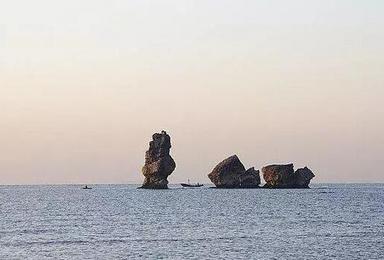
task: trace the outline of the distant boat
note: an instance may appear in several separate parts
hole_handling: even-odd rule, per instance
[[[191,184],[188,178],[188,183],[181,183],[181,186],[184,187],[192,187],[190,188],[197,187],[201,187],[205,185],[197,183],[195,184]]]
[[[86,184],[83,188],[82,186],[82,189],[92,189],[92,188],[87,186]]]

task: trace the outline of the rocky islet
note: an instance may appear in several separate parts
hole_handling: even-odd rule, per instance
[[[170,154],[171,144],[171,137],[164,131],[153,134],[152,139],[149,144],[149,148],[145,155],[145,163],[142,169],[142,172],[145,178],[143,184],[140,188],[149,189],[168,189],[168,176],[176,169],[176,164]],[[246,169],[240,160],[237,155],[232,155],[216,165],[212,171],[207,175],[216,188],[259,188],[261,183],[260,172],[253,167]],[[265,182],[263,188],[274,188],[278,189],[285,188],[309,188],[310,181],[315,177],[314,173],[307,167],[301,168],[294,170],[294,165],[292,164],[274,164],[263,167],[261,171]]]
[[[145,163],[142,169],[142,172],[145,178],[144,182],[141,188],[150,189],[168,189],[168,182],[167,177],[176,169],[176,164],[172,157],[170,156],[171,140],[170,136],[164,131],[160,133],[153,134],[152,139],[149,144],[149,148],[145,155]]]
[[[218,188],[257,188],[260,183],[260,178],[259,171],[256,171],[253,167],[247,170],[241,162],[237,155],[233,155],[219,163],[208,175],[209,178],[212,182]]]

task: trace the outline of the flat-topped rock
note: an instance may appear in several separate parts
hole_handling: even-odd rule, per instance
[[[145,178],[144,182],[141,188],[152,189],[168,189],[168,182],[167,177],[174,171],[176,167],[176,163],[170,155],[171,141],[170,137],[164,130],[160,133],[155,133],[152,137],[153,140],[149,143],[149,149],[146,153],[145,158],[145,164],[142,169],[142,172]]]
[[[266,188],[309,188],[310,181],[315,176],[311,170],[307,167],[298,169],[297,171],[294,171],[294,164],[287,164],[285,165],[272,165],[266,166],[262,168],[263,177],[266,183],[264,186]]]
[[[217,188],[257,188],[260,183],[260,178],[259,171],[257,171],[253,168],[246,170],[244,166],[235,154],[219,163],[208,175],[209,179],[214,183]]]

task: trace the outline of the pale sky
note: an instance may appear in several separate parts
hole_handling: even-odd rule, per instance
[[[118,0],[0,0],[0,184],[91,183],[141,183],[143,179],[141,172],[145,153],[152,134],[164,129],[172,136],[172,153],[178,167],[168,180],[172,183],[188,180],[209,183],[207,175],[218,162],[236,153],[246,166],[259,168],[272,163],[295,163],[296,167],[308,166],[316,173],[315,182],[384,182],[382,167],[384,157],[384,0],[248,0],[176,0],[172,1]]]

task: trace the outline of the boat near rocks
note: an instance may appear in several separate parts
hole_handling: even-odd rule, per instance
[[[188,179],[188,183],[181,183],[179,184],[183,187],[190,188],[201,187],[205,185],[199,183],[193,184],[192,185]]]

